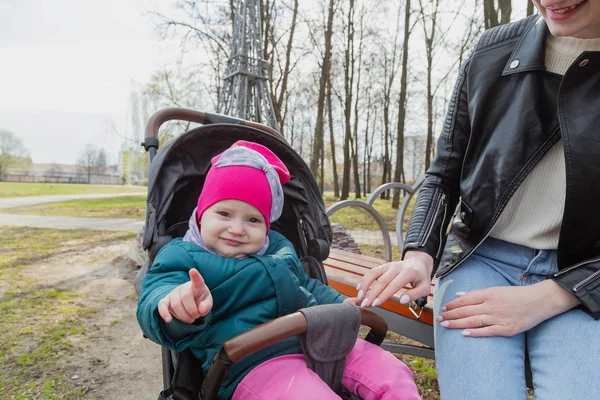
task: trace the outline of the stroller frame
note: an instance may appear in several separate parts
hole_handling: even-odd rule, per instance
[[[159,111],[152,116],[146,125],[146,136],[142,145],[149,155],[148,210],[143,242],[144,248],[148,250],[149,258],[138,274],[136,289],[139,293],[142,280],[158,251],[173,238],[184,236],[190,211],[184,219],[168,227],[162,220],[167,218],[167,212],[153,204],[152,190],[165,157],[155,159],[159,147],[158,130],[163,123],[172,120],[182,120],[199,123],[205,126],[188,131],[165,145],[163,155],[183,140],[209,125],[216,129],[208,137],[218,143],[205,154],[214,156],[239,139],[254,140],[271,147],[288,148],[287,157],[292,156],[294,164],[301,167],[295,183],[291,181],[283,187],[286,199],[297,201],[302,193],[315,193],[318,189],[311,172],[301,174],[309,169],[305,163],[289,146],[283,137],[277,131],[263,125],[226,116],[178,108],[168,108]],[[231,365],[248,355],[272,344],[290,337],[306,333],[307,323],[302,313],[296,312],[266,323],[227,341],[216,355],[207,375],[203,377],[199,362],[189,350],[177,354],[162,346],[163,390],[158,399],[182,400],[195,399],[209,400],[216,399],[222,381]],[[294,204],[293,212],[302,216],[296,230],[288,229],[277,229],[276,222],[273,227],[294,243],[299,255],[304,256],[303,261],[306,271],[310,276],[327,284],[327,279],[322,262],[328,257],[332,234],[320,193],[306,202],[307,209],[298,210]],[[365,340],[380,345],[387,331],[387,323],[375,312],[361,308],[361,323],[372,328]],[[224,139],[218,135],[225,131],[236,131],[231,137]],[[199,372],[193,377],[183,372],[191,369]],[[178,185],[174,183],[170,190],[177,191]],[[282,221],[281,227],[290,225]],[[175,199],[168,198],[169,203]],[[171,193],[172,198],[177,194]]]

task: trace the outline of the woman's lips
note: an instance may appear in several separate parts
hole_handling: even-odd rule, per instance
[[[581,2],[567,7],[560,8],[554,9],[547,8],[548,12],[550,18],[555,21],[562,21],[567,19],[571,17],[579,11],[581,6],[589,0],[585,0]]]

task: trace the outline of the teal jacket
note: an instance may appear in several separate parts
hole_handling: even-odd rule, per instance
[[[227,340],[266,322],[304,308],[319,304],[341,303],[345,297],[333,289],[307,275],[290,242],[277,232],[271,231],[269,235],[270,246],[264,256],[252,255],[240,260],[210,254],[195,244],[174,239],[159,251],[149,272],[144,280],[138,303],[137,318],[143,333],[153,341],[176,351],[182,351],[189,347],[202,364],[203,372],[206,373],[216,353]],[[175,320],[167,325],[158,314],[158,302],[179,285],[189,281],[188,271],[192,268],[197,268],[213,295],[213,308],[209,314],[192,325]],[[298,354],[302,352],[298,338],[294,337],[270,346],[247,357],[232,366],[225,378],[218,397],[226,400],[232,395],[238,383],[252,368],[269,359],[287,354]]]

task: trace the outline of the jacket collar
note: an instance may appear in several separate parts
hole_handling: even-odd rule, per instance
[[[507,62],[501,76],[510,75],[516,73],[534,70],[546,70],[545,62],[546,40],[548,29],[545,22],[541,16],[526,27],[524,32],[520,37],[515,48]]]

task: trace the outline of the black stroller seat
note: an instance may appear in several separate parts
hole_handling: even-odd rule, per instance
[[[331,228],[317,183],[305,162],[276,131],[261,125],[223,116],[176,108],[170,108],[158,112],[152,116],[147,125],[144,146],[150,158],[146,222],[144,230],[143,245],[148,252],[149,258],[137,274],[134,284],[139,294],[143,280],[159,250],[173,238],[182,237],[186,232],[189,218],[195,206],[213,157],[226,149],[239,139],[260,143],[269,148],[284,162],[291,174],[291,180],[283,186],[285,202],[281,217],[270,227],[285,236],[293,245],[303,264],[308,275],[327,284],[327,280],[322,261],[328,257],[332,236]],[[293,336],[306,334],[308,327],[307,318],[299,311],[266,323],[227,341],[217,353],[211,366],[204,377],[200,361],[195,358],[189,349],[178,353],[163,347],[162,352],[163,380],[164,388],[158,400],[216,400],[220,385],[230,366],[244,357],[277,342]],[[168,142],[158,151],[158,130],[161,124],[172,119],[196,122],[204,125],[193,129]],[[382,342],[387,330],[387,325],[383,319],[370,310],[360,309],[358,316],[361,323],[372,328],[366,339],[378,345]]]

